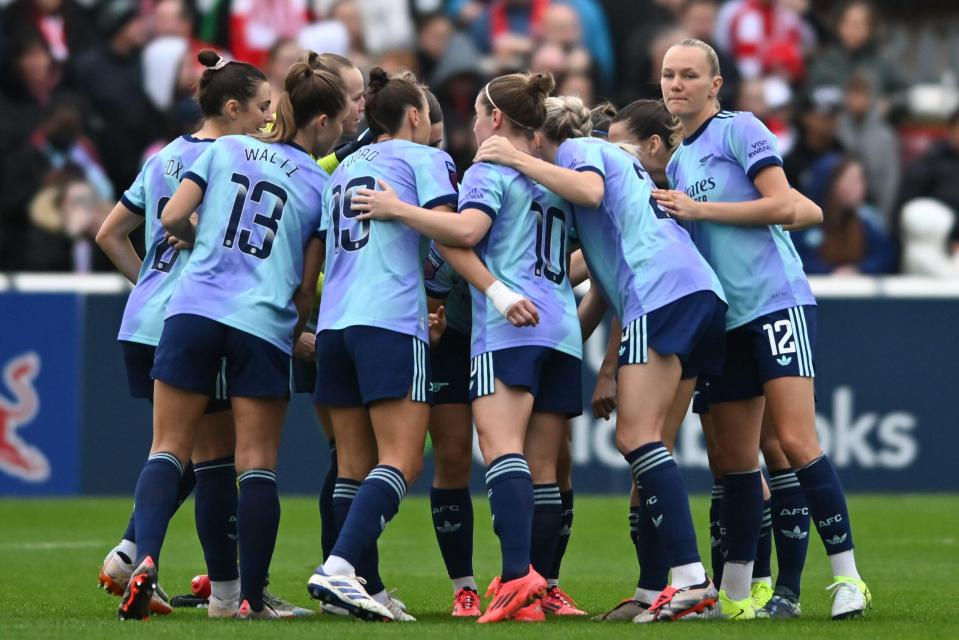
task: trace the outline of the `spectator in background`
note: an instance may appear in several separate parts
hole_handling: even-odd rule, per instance
[[[113,188],[100,163],[91,141],[82,135],[83,118],[76,102],[69,99],[61,99],[52,104],[35,130],[28,132],[29,139],[10,153],[4,155],[0,165],[0,226],[4,231],[0,245],[0,264],[5,268],[20,268],[28,263],[28,214],[30,201],[52,173],[70,169],[82,176],[96,190],[99,197],[106,201],[113,201]]]
[[[275,113],[278,100],[284,90],[286,76],[291,66],[298,61],[303,54],[303,50],[295,39],[285,38],[276,42],[269,51],[266,65],[264,69],[271,89],[271,112]]]
[[[354,0],[340,0],[332,5],[329,12],[329,17],[342,23],[346,28],[349,35],[349,43],[348,50],[344,55],[354,63],[361,71],[367,72],[372,66],[367,50],[363,16],[358,3]]]
[[[265,66],[270,48],[281,38],[295,38],[302,28],[308,24],[308,9],[306,0],[233,0],[230,4],[230,49],[237,59],[261,68]]]
[[[830,175],[824,203],[820,203],[824,212],[821,226],[790,232],[807,274],[826,274],[847,275],[862,274],[877,275],[890,273],[894,267],[896,256],[894,245],[887,234],[879,212],[865,201],[866,183],[863,165],[852,157],[836,156],[828,160]]]
[[[872,78],[881,112],[886,113],[893,102],[901,98],[901,94],[908,88],[908,84],[899,66],[893,61],[886,58],[881,51],[876,34],[877,29],[875,11],[872,3],[864,0],[853,0],[843,5],[839,12],[836,27],[837,43],[821,52],[813,59],[808,80],[810,87],[815,88],[827,86],[839,89],[846,87],[853,73],[858,72]]]
[[[446,144],[446,151],[451,155],[461,176],[470,165],[476,150],[475,137],[472,132],[475,98],[488,80],[488,76],[483,74],[477,62],[479,54],[471,36],[461,33],[455,33],[452,38],[446,54],[429,80],[429,87],[443,107]]]
[[[60,78],[60,72],[45,40],[40,33],[29,27],[24,27],[10,42],[0,78],[0,147],[7,150],[18,148],[38,123],[45,107],[52,99]]]
[[[554,39],[545,39],[533,52],[529,65],[531,71],[554,74],[556,81],[555,95],[577,95],[590,107],[595,102],[596,84],[595,79],[596,75],[594,63],[588,51],[580,45],[566,46]]]
[[[93,116],[87,124],[108,174],[114,186],[131,184],[137,174],[141,154],[144,148],[160,135],[160,118],[145,93],[140,55],[146,36],[145,21],[138,12],[137,4],[132,0],[113,0],[101,5],[96,21],[104,40],[99,47],[83,53],[74,66],[70,84],[87,99]]]
[[[601,87],[610,88],[615,80],[615,63],[613,49],[606,20],[600,7],[594,0],[554,0],[544,14],[542,36],[543,41],[556,43],[568,52],[581,47],[585,48],[589,53],[598,70]]]
[[[951,210],[955,216],[959,215],[959,109],[951,115],[948,124],[948,132],[944,139],[935,143],[918,159],[909,167],[903,179],[899,201],[905,206],[911,201],[918,198],[929,198],[939,201]],[[959,252],[959,225],[954,225],[951,230],[950,238],[952,252]]]
[[[917,198],[910,201],[903,207],[901,225],[902,269],[903,274],[959,280],[959,251],[948,242],[951,231],[956,225],[956,214],[941,201],[930,198]]]
[[[71,55],[91,46],[97,40],[87,12],[72,0],[16,0],[0,14],[0,21],[11,36],[31,28],[40,33],[55,61],[61,64],[66,63]]]
[[[189,40],[181,36],[169,35],[153,39],[143,50],[142,59],[144,91],[157,111],[165,113],[172,108],[183,60],[189,50]]]
[[[453,23],[443,12],[432,12],[421,17],[419,23],[417,49],[418,77],[423,81],[428,82],[447,51],[454,30]]]
[[[491,0],[481,15],[471,24],[471,32],[478,48],[484,53],[492,53],[500,69],[520,69],[523,65],[523,61],[532,53],[536,39],[540,37],[546,12],[550,4],[549,0]]]
[[[898,195],[901,171],[898,139],[895,132],[885,120],[880,112],[875,99],[872,81],[869,76],[856,72],[849,78],[844,97],[844,110],[839,116],[837,124],[837,137],[847,150],[862,159],[868,186],[867,193],[869,201],[875,204],[881,214],[885,229],[892,229],[891,220]]]
[[[34,195],[29,206],[30,227],[27,237],[27,247],[20,269],[27,271],[46,271],[87,273],[97,270],[110,270],[110,263],[95,244],[95,236],[110,209],[109,203],[100,198],[96,190],[75,167],[69,166],[48,175],[45,186]]]
[[[825,157],[842,152],[843,148],[837,137],[838,115],[842,107],[842,97],[840,92],[829,88],[823,88],[804,94],[797,111],[798,137],[790,153],[783,158],[783,168],[790,185],[819,204],[823,201],[828,175],[813,170],[816,164]]]
[[[660,78],[664,56],[671,46],[689,37],[687,33],[680,26],[666,28],[657,33],[650,41],[644,43],[645,47],[639,59],[643,69],[647,75],[641,79],[637,78],[637,84],[633,87],[640,99],[662,99],[662,93],[660,85]],[[639,73],[639,67],[635,71]]]
[[[804,51],[813,45],[813,32],[795,11],[777,0],[733,0],[725,5],[717,22],[716,42],[734,58],[740,75],[744,78],[755,78],[774,73],[781,73],[793,83],[799,83],[805,75]]]
[[[184,0],[161,0],[155,4],[152,16],[152,35],[157,38],[167,36],[180,37],[188,40],[193,38],[193,17],[190,9]]]
[[[616,83],[614,87],[616,101],[622,104],[626,104],[638,98],[640,93],[640,83],[646,83],[649,76],[649,61],[645,57],[649,41],[664,28],[675,26],[679,9],[685,0],[633,0],[627,3],[620,0],[601,0],[616,50],[616,59],[619,65]]]
[[[723,84],[718,95],[719,102],[725,108],[735,104],[740,88],[740,75],[735,60],[723,50],[716,48],[713,41],[717,16],[717,4],[715,0],[686,0],[681,4],[678,14],[679,25],[689,36],[713,45],[716,50],[723,78]]]
[[[796,140],[795,132],[791,122],[791,105],[793,98],[790,86],[781,78],[776,75],[761,79],[747,79],[740,84],[738,97],[735,103],[735,109],[752,113],[763,122],[776,137],[779,152],[783,157],[791,152]]]

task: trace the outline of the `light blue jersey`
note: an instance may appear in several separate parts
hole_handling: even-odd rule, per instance
[[[203,201],[198,209],[199,218],[194,249],[167,309],[167,318],[177,314],[193,314],[202,316],[262,338],[288,354],[292,353],[293,335],[298,319],[293,297],[303,278],[305,249],[319,222],[322,190],[330,178],[306,151],[294,144],[267,143],[250,136],[225,136],[214,142],[185,175],[204,191]]]
[[[472,286],[472,329],[471,356],[518,346],[546,346],[578,358],[582,358],[582,340],[575,299],[568,276],[569,240],[575,236],[572,208],[570,204],[512,168],[480,162],[466,170],[460,194],[459,210],[478,209],[492,217],[492,224],[484,238],[475,246],[475,251],[491,273],[513,291],[530,300],[539,311],[540,321],[536,327],[515,327],[499,313],[483,292]]]
[[[122,204],[131,211],[144,217],[145,246],[146,251],[136,284],[129,296],[124,312],[118,339],[156,346],[162,333],[165,309],[189,256],[189,251],[175,251],[164,241],[165,231],[159,219],[165,205],[177,188],[184,175],[194,162],[208,147],[212,140],[183,136],[171,142],[146,162],[132,185],[121,197]]]
[[[771,312],[799,305],[814,305],[815,301],[798,255],[787,232],[780,226],[744,226],[699,221],[689,224],[691,236],[718,276],[728,299],[727,329],[733,329]],[[739,202],[756,200],[762,197],[752,182],[755,177],[765,167],[782,165],[774,135],[752,113],[721,111],[706,122],[678,148],[667,166],[667,175],[672,188],[683,191],[693,199],[705,202]]]
[[[613,144],[594,138],[574,138],[561,143],[555,164],[575,171],[593,171],[605,179],[605,191],[602,203],[598,208],[575,206],[576,228],[593,283],[598,285],[624,327],[637,318],[695,292],[708,290],[723,298],[723,291],[715,274],[695,247],[686,230],[659,208],[650,195],[655,184],[636,158]]]
[[[468,336],[471,332],[471,297],[469,285],[443,258],[436,249],[435,245],[431,244],[424,266],[425,284],[428,297],[440,299],[445,299],[444,305],[448,329],[452,329]]]
[[[428,341],[428,323],[421,244],[426,244],[421,233],[398,221],[356,221],[350,202],[354,191],[365,188],[378,188],[378,181],[382,180],[395,190],[402,201],[428,209],[443,205],[456,206],[456,168],[447,152],[404,140],[391,140],[366,146],[351,155],[339,165],[324,193],[320,231],[326,239],[325,281],[317,330],[338,329],[359,325],[383,328]]]

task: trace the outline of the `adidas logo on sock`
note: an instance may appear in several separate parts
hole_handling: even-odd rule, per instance
[[[443,525],[436,527],[436,530],[441,533],[453,533],[457,531],[461,528],[462,524],[460,523],[452,524],[448,521],[444,521]]]
[[[800,540],[805,539],[808,535],[808,531],[802,531],[798,525],[792,530],[781,529],[781,533],[787,537],[787,538]]]
[[[571,535],[571,527],[568,525],[564,525],[560,531],[559,536],[563,537],[567,537]]]
[[[837,545],[842,544],[847,538],[848,534],[846,532],[840,536],[837,534],[831,538],[825,539],[826,544]]]

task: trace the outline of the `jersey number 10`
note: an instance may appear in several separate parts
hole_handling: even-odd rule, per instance
[[[557,284],[561,284],[565,278],[567,258],[566,213],[562,210],[554,207],[550,207],[544,211],[543,206],[533,201],[530,211],[536,215],[537,223],[536,262],[534,270],[534,274],[539,277],[543,277]],[[558,242],[554,242],[554,225],[559,224]]]

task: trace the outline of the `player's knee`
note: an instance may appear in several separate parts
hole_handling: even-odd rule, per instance
[[[471,455],[469,453],[452,457],[435,455],[434,485],[440,487],[454,487],[463,486],[469,482]]]
[[[808,436],[785,429],[779,438],[779,447],[785,459],[783,467],[800,468],[816,458],[822,452],[817,438]],[[767,458],[767,465],[770,463]]]

